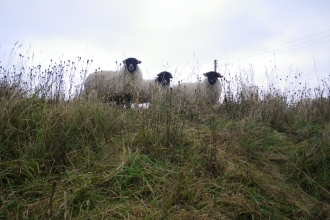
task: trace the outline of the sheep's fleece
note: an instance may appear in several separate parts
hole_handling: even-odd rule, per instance
[[[119,96],[128,95],[133,96],[137,95],[142,88],[143,76],[141,71],[138,65],[142,62],[134,58],[129,58],[123,61],[124,65],[117,71],[98,71],[91,74],[86,78],[84,86],[87,97],[95,96],[96,95],[99,97],[105,97],[105,96],[109,98]]]
[[[174,92],[180,96],[183,101],[202,101],[206,103],[216,104],[219,101],[222,90],[221,84],[220,83],[218,79],[223,77],[221,74],[214,71],[212,71],[202,74],[207,78],[205,78],[201,81],[194,83],[181,83],[173,88]]]

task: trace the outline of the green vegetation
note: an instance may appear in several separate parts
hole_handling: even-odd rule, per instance
[[[208,106],[203,103],[182,103],[171,90],[154,96],[148,108],[136,108],[126,109],[121,106],[78,98],[80,88],[70,87],[70,94],[64,94],[68,89],[62,82],[65,77],[72,78],[70,74],[80,73],[83,78],[88,70],[88,64],[80,71],[72,67],[80,65],[69,61],[70,65],[52,64],[48,70],[41,71],[39,67],[26,68],[20,76],[23,65],[12,69],[0,68],[0,219],[282,219],[329,219],[330,209],[330,98],[304,99],[299,93],[296,105],[288,104],[292,96],[287,93],[274,92],[273,88],[256,92],[253,87],[243,93],[240,86],[235,92],[229,83],[225,84],[226,102],[218,106]],[[45,77],[41,81],[35,80],[38,74]],[[24,74],[32,77],[23,78]],[[236,84],[244,83],[238,80]]]

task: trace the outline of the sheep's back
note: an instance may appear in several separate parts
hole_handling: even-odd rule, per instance
[[[100,96],[108,95],[113,96],[111,95],[117,96],[127,94],[134,94],[142,88],[142,72],[138,69],[132,74],[127,71],[123,68],[118,71],[101,71],[95,72],[91,74],[86,78],[85,83],[85,89],[87,93],[94,91]]]
[[[119,70],[118,72],[114,71],[99,71],[91,74],[86,78],[85,83],[85,89],[87,93],[90,92],[95,91],[99,96],[106,95],[116,94],[120,91],[122,90],[123,85],[124,84],[119,82],[121,82],[121,78],[119,74]]]
[[[179,93],[177,94],[182,95],[188,98],[193,98],[198,91],[200,87],[200,82],[195,82],[197,83],[181,83],[173,88],[174,92]]]

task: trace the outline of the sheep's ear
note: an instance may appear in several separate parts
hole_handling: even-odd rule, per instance
[[[139,64],[143,62],[139,60],[138,61],[137,59],[138,63]]]
[[[126,60],[123,60],[123,64],[126,64]]]

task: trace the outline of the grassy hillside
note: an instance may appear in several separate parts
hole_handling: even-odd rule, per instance
[[[170,90],[165,93],[155,94],[149,108],[137,108],[125,109],[121,106],[76,98],[64,99],[64,88],[61,83],[61,69],[58,63],[46,71],[31,67],[31,72],[38,71],[45,74],[45,81],[39,83],[31,93],[22,77],[9,81],[12,72],[1,69],[0,100],[0,219],[330,219],[330,112],[330,98],[302,99],[295,105],[287,104],[292,95],[267,90],[256,93],[253,88],[245,92],[235,91],[225,86],[226,102],[218,106],[208,106],[202,102],[196,103],[183,103]],[[27,82],[36,82],[29,78]]]

